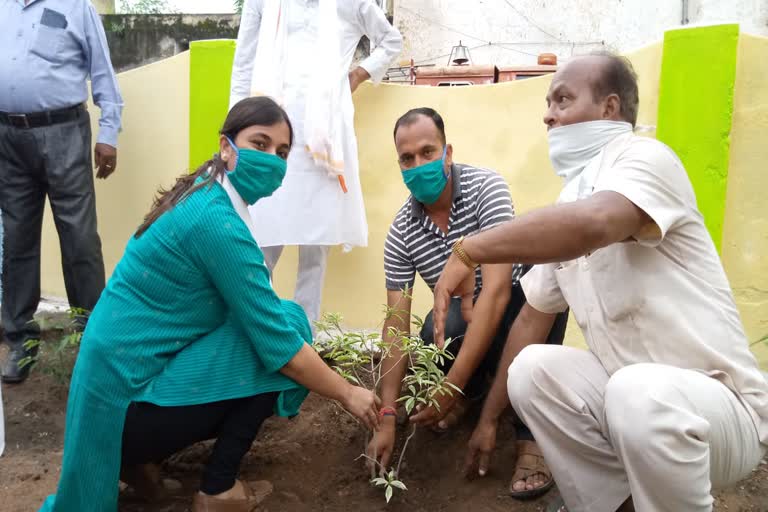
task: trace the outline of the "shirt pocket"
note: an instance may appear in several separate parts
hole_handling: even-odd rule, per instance
[[[639,291],[634,274],[639,270],[633,269],[626,252],[626,244],[615,244],[598,250],[585,258],[585,263],[588,267],[592,290],[596,299],[604,313],[607,320],[620,323],[625,322],[631,323],[633,311],[640,305],[638,301]]]
[[[65,16],[59,12],[48,9],[44,9],[40,21],[37,25],[37,30],[34,39],[30,48],[30,52],[45,60],[52,62],[59,62],[61,59],[61,52],[67,33],[68,22]]]

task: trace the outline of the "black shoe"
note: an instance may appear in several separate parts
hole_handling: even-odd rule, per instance
[[[20,367],[18,363],[24,358],[33,354],[20,345],[20,346],[13,347],[8,351],[8,356],[2,369],[2,382],[10,384],[21,383],[28,377],[31,365],[25,365],[24,367]]]

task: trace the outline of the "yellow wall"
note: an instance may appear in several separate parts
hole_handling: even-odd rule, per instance
[[[356,121],[362,178],[370,230],[369,247],[344,254],[334,248],[329,266],[324,295],[324,310],[342,313],[350,326],[372,328],[378,325],[385,296],[382,255],[383,242],[391,220],[408,195],[399,174],[391,133],[396,118],[411,107],[432,106],[445,117],[447,133],[457,161],[493,168],[502,173],[509,183],[518,213],[553,202],[560,186],[549,165],[543,122],[544,96],[551,77],[545,77],[491,86],[441,88],[364,84],[355,95]],[[167,186],[187,168],[189,109],[189,53],[118,75],[126,105],[116,174],[96,186],[100,230],[108,274],[121,257],[124,246],[146,212],[157,186]],[[723,253],[723,258],[751,340],[768,333],[768,244],[768,217],[764,205],[768,176],[764,171],[768,156],[765,135],[768,131],[768,39],[742,35],[740,42]],[[661,66],[661,42],[629,54],[640,77],[640,125],[655,127],[658,104],[658,85]],[[47,214],[43,237],[43,291],[48,295],[65,296],[57,240],[51,219]],[[291,297],[295,280],[296,251],[288,248],[277,269],[276,286],[281,296]],[[424,314],[430,307],[429,289],[420,281],[415,290],[415,313]],[[572,321],[567,341],[578,346],[584,342]],[[758,349],[763,366],[768,366],[768,350]],[[98,110],[91,107],[95,131]]]
[[[501,173],[508,181],[517,214],[552,203],[560,191],[561,181],[554,175],[548,157],[545,126],[542,121],[545,105],[545,95],[551,80],[551,76],[495,85],[446,88],[364,84],[355,95],[357,133],[362,181],[369,226],[369,247],[342,254],[339,249],[332,252],[325,289],[324,310],[342,313],[349,324],[360,327],[375,327],[381,319],[382,304],[386,301],[383,270],[383,244],[389,226],[396,212],[408,196],[397,164],[392,132],[396,119],[410,108],[428,106],[436,109],[444,117],[448,141],[453,144],[455,161],[491,168]],[[641,102],[639,124],[655,126],[662,43],[656,43],[629,55],[640,77]],[[297,251],[287,251],[276,271],[276,285],[282,296],[292,295],[297,263]],[[431,306],[431,294],[424,282],[418,281],[415,287],[414,313],[424,316]],[[584,340],[574,321],[570,321],[568,342],[581,346]]]
[[[756,340],[768,333],[768,210],[766,206],[768,199],[768,38],[742,34],[739,44],[735,91],[728,186],[723,231],[722,257],[749,339]],[[768,345],[756,344],[753,348],[763,367],[768,369]]]
[[[172,58],[120,74],[118,78],[126,107],[123,112],[123,130],[119,138],[117,171],[106,180],[96,180],[96,196],[99,230],[101,236],[107,275],[111,273],[122,254],[127,242],[149,209],[154,194],[159,186],[169,186],[187,167],[188,152],[189,94],[188,80],[189,54],[184,53]],[[42,264],[43,294],[65,296],[58,241],[49,208],[47,208],[43,231]],[[94,140],[98,129],[99,109],[89,104]]]

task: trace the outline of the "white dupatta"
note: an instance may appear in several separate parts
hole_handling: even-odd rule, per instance
[[[333,177],[337,177],[345,193],[343,139],[342,93],[347,84],[347,70],[342,69],[342,64],[339,35],[339,23],[336,0],[319,0],[319,28],[318,39],[312,50],[315,54],[309,61],[312,67],[309,72],[311,86],[306,95],[304,126],[295,128],[304,130],[306,149],[315,164]],[[289,2],[282,0],[264,0],[259,36],[251,81],[251,96],[265,95],[272,97],[281,105],[285,105],[285,78],[286,60],[291,58],[287,50],[287,23]]]

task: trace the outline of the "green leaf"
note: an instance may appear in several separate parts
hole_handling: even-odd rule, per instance
[[[371,483],[376,486],[381,486],[388,485],[388,483],[385,479],[381,477],[378,477],[371,480]]]
[[[36,362],[35,358],[29,357],[31,356],[26,356],[19,360],[17,364],[18,364],[19,368],[32,367]]]
[[[385,498],[387,503],[389,503],[392,497],[393,493],[393,489],[392,487],[388,485],[386,488],[385,493]]]
[[[415,404],[415,400],[414,397],[410,397],[405,403],[405,407],[407,414],[410,414]]]
[[[407,491],[407,487],[401,481],[397,480],[393,480],[389,482],[391,486],[402,490]]]
[[[40,346],[41,343],[39,339],[29,339],[23,343],[23,347],[28,350],[30,350]]]
[[[445,381],[445,385],[449,387],[463,395],[464,394],[463,390],[454,384],[448,381]]]

